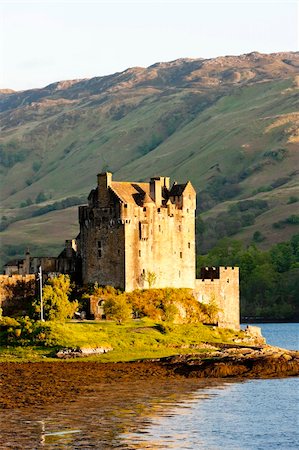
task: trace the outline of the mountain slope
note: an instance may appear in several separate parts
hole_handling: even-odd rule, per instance
[[[201,248],[206,250],[224,235],[232,235],[249,242],[256,231],[262,232],[264,239],[260,244],[266,246],[298,232],[298,224],[286,222],[298,206],[298,149],[299,145],[298,126],[298,75],[299,53],[283,53],[266,55],[253,53],[236,57],[224,57],[207,60],[179,60],[168,63],[159,63],[147,68],[133,68],[110,76],[54,83],[46,88],[20,92],[0,92],[1,122],[0,154],[1,192],[4,219],[1,232],[5,256],[37,243],[46,254],[46,247],[55,248],[63,243],[63,239],[73,236],[74,218],[61,227],[61,242],[48,230],[46,238],[37,226],[38,220],[36,214],[52,209],[49,220],[56,228],[64,206],[80,203],[95,184],[97,172],[109,170],[113,172],[116,180],[143,180],[158,174],[170,176],[179,181],[190,179],[198,192],[198,206],[204,220],[214,225],[202,233]],[[245,200],[256,201],[263,200],[268,204],[260,209],[254,204],[240,213],[238,203]],[[229,231],[220,228],[225,213],[236,218]],[[26,229],[27,233],[19,233],[18,229]],[[281,226],[272,227],[279,221]],[[16,246],[8,249],[5,245]]]

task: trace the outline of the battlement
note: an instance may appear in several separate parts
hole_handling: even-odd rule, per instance
[[[213,303],[218,306],[219,309],[217,325],[230,328],[239,329],[240,325],[239,287],[239,267],[203,267],[200,272],[201,278],[196,280],[194,294],[198,301],[208,304]]]

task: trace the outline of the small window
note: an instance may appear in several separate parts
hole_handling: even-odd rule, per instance
[[[183,256],[182,252],[180,252],[180,258],[184,257]]]
[[[159,225],[159,233],[161,230],[161,225]]]
[[[178,225],[178,231],[181,231],[181,225]]]
[[[118,248],[118,255],[120,255],[120,250]]]
[[[181,271],[179,271],[179,279],[181,276]]]
[[[188,247],[190,250],[191,246],[190,242],[188,242],[188,243]]]
[[[187,213],[189,213],[189,209],[187,207]]]
[[[98,249],[98,257],[101,258],[102,256],[102,250],[100,249]]]
[[[161,208],[157,208],[157,212],[160,213],[161,212]]]
[[[126,204],[124,204],[124,208],[127,208],[128,205]]]
[[[146,207],[143,207],[143,211],[146,211]]]
[[[229,283],[229,279],[227,279],[227,283]]]
[[[102,244],[101,241],[98,241],[98,247],[99,249],[102,248]]]
[[[139,250],[139,257],[141,257],[141,250]]]

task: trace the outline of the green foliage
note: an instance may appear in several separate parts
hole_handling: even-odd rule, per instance
[[[41,203],[47,200],[47,197],[45,193],[43,192],[39,192],[37,196],[36,197],[35,202],[37,203]]]
[[[260,251],[253,244],[245,249],[241,242],[225,238],[221,241],[206,255],[197,258],[197,267],[214,266],[240,266],[240,274],[241,316],[261,319],[290,320],[299,316],[299,236],[297,233],[289,242],[276,244],[268,251]]]
[[[16,164],[25,160],[28,155],[29,151],[25,149],[18,149],[18,143],[16,142],[11,141],[6,144],[1,144],[0,147],[0,164],[7,168],[11,168]]]
[[[32,165],[32,168],[34,172],[38,172],[41,167],[41,165],[42,165],[40,161],[34,161]]]
[[[155,285],[157,276],[156,277],[156,273],[151,271],[147,271],[143,273],[142,272],[141,279],[143,283],[145,283],[144,282],[148,284],[148,288],[150,289]]]
[[[292,215],[283,220],[281,220],[272,224],[272,227],[276,229],[282,229],[286,227],[288,225],[298,225],[299,223],[299,215],[294,215],[296,214]]]
[[[120,294],[109,298],[105,301],[104,306],[104,312],[107,318],[107,319],[111,319],[115,320],[119,324],[125,321],[132,317],[132,309],[128,303],[125,294]]]
[[[72,206],[78,205],[82,204],[86,202],[86,197],[84,196],[80,197],[72,196],[74,197],[69,197],[64,199],[60,201],[55,202],[42,207],[32,212],[32,217],[34,217],[46,214],[51,211],[60,210],[68,208]]]
[[[297,196],[290,196],[287,203],[290,204],[291,204],[295,203],[299,201],[299,197]]]
[[[290,224],[295,225],[299,224],[299,215],[293,215],[289,216],[286,220],[286,223]]]
[[[265,240],[265,236],[259,231],[258,230],[253,233],[253,241],[257,243],[263,242]]]
[[[195,323],[204,321],[209,322],[209,317],[207,311],[204,306],[195,299],[190,289],[184,289],[166,288],[164,289],[149,289],[137,290],[126,294],[127,301],[132,305],[133,312],[135,317],[148,317],[154,320],[164,321],[178,323]]]
[[[273,150],[269,150],[264,153],[264,157],[272,158],[274,160],[279,162],[286,158],[288,152],[287,149],[283,148],[278,148],[280,149]]]
[[[109,361],[130,361],[143,358],[154,358],[185,353],[200,353],[205,351],[201,342],[232,343],[236,337],[242,337],[244,333],[197,324],[176,324],[164,322],[161,324],[149,319],[145,319],[127,321],[121,326],[112,321],[100,322],[70,323],[48,322],[44,323],[36,322],[31,325],[32,332],[22,337],[23,330],[18,338],[13,331],[10,335],[10,343],[4,337],[5,331],[0,327],[0,337],[1,341],[0,356],[1,361],[25,361],[44,360],[45,356],[53,357],[57,349],[64,347],[83,347],[94,348],[103,346],[113,348],[113,351],[97,356],[91,356],[85,359],[104,362]],[[15,328],[19,330],[22,326],[18,323]]]
[[[23,202],[21,202],[20,207],[21,208],[29,206],[33,204],[33,201],[29,198],[28,198]]]
[[[71,286],[70,279],[68,275],[60,275],[48,280],[46,284],[43,289],[43,294],[44,314],[46,320],[54,320],[63,321],[67,319],[72,317],[78,308],[78,302],[76,301],[71,302],[68,297],[71,292]],[[36,305],[37,311],[40,306],[38,302]]]
[[[28,281],[20,280],[13,284],[8,284],[3,287],[7,301],[3,302],[3,314],[7,316],[11,316],[16,317],[23,316],[27,315],[33,317],[34,313],[33,303],[35,298],[35,279]]]
[[[228,211],[219,213],[216,217],[209,218],[204,221],[198,217],[197,220],[200,225],[200,229],[196,228],[197,234],[197,245],[200,253],[204,253],[212,249],[216,245],[218,240],[228,236],[232,236],[237,233],[243,228],[255,224],[255,218],[270,208],[267,201],[259,199],[254,200],[245,200],[235,203],[229,207]],[[254,241],[258,243],[262,241]]]
[[[8,316],[3,316],[0,320],[0,344],[4,345],[21,346],[39,345],[40,346],[50,346],[56,344],[51,340],[50,335],[51,326],[43,322],[35,321],[27,316],[16,319]]]

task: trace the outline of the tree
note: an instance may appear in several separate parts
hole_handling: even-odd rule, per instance
[[[285,272],[289,270],[293,262],[295,262],[295,257],[293,253],[293,249],[291,244],[289,243],[278,243],[271,249],[270,253],[272,261],[272,263],[276,269],[279,273]]]
[[[72,301],[74,302],[69,301],[68,297],[71,291],[71,287],[70,278],[68,275],[62,275],[62,274],[57,277],[48,280],[46,284],[43,289],[43,293],[44,315],[46,319],[51,320],[63,321],[73,316],[75,312],[78,308],[78,301]]]
[[[142,273],[141,278],[142,282],[147,282],[148,284],[148,288],[150,289],[155,285],[157,277],[155,272],[147,271]]]
[[[128,319],[132,318],[132,310],[131,306],[127,302],[125,294],[120,294],[107,299],[104,305],[104,312],[107,318],[115,320],[119,324]]]

